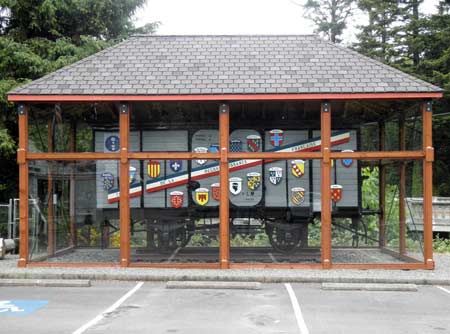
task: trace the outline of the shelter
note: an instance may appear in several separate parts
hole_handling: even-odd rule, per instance
[[[259,267],[288,268],[374,268],[430,269],[434,267],[432,248],[432,99],[443,97],[441,89],[355,52],[311,35],[293,36],[143,36],[137,36],[9,92],[9,100],[18,104],[19,119],[20,217],[20,266],[131,266],[225,268]],[[407,196],[423,198],[422,212],[412,212],[405,206]],[[423,224],[423,234],[408,228],[406,220],[411,221]]]

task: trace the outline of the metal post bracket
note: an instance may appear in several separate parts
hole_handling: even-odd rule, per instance
[[[434,160],[434,148],[432,147],[426,147],[425,152],[425,161],[428,162],[433,162]]]
[[[122,164],[126,164],[128,161],[128,149],[124,147],[122,149],[121,147],[120,156],[120,160]]]
[[[17,151],[17,162],[20,166],[20,164],[25,164],[26,162],[26,150],[23,148],[19,148]]]

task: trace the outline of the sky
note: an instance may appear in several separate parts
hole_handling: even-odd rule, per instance
[[[313,27],[309,21],[302,17],[302,8],[298,4],[306,0],[147,0],[147,5],[136,13],[136,25],[141,26],[149,22],[159,21],[162,23],[156,33],[161,35],[200,34],[313,34]],[[434,11],[438,0],[425,0],[421,10],[425,13],[430,13]],[[358,16],[353,20],[355,25],[364,23],[364,17]],[[350,29],[346,37],[352,38],[354,29]]]

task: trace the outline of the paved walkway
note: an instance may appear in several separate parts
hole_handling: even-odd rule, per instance
[[[450,285],[450,254],[435,254],[436,269],[432,271],[424,270],[321,270],[299,269],[235,269],[231,270],[199,269],[165,269],[143,268],[17,268],[17,256],[7,256],[4,260],[0,260],[0,279],[28,278],[41,279],[74,279],[144,281],[194,280],[243,281],[254,281],[271,283],[286,282],[308,282],[312,283],[327,282],[366,283],[400,283],[446,285]]]

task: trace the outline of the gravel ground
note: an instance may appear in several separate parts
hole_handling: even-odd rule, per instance
[[[222,270],[210,269],[203,270],[197,269],[169,269],[147,268],[119,268],[115,267],[91,268],[17,268],[18,255],[8,255],[4,260],[0,260],[0,278],[9,278],[62,279],[60,278],[103,280],[135,280],[156,281],[179,280],[206,280],[239,281],[282,282],[324,282],[401,283],[426,284],[439,284],[450,285],[450,254],[435,254],[436,269],[432,271],[426,270],[324,270],[302,269],[239,269]]]

